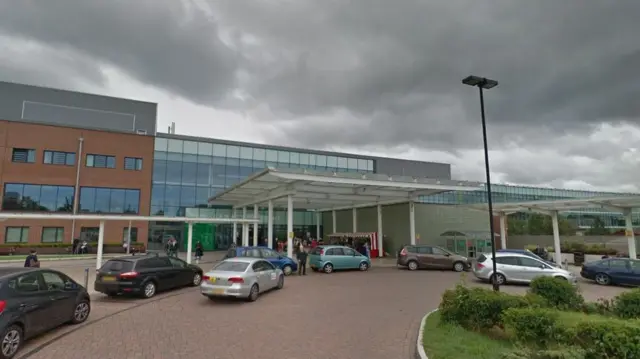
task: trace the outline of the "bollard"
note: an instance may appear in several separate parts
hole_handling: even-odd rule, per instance
[[[84,285],[85,289],[88,289],[89,273],[89,268],[85,268],[84,281]]]

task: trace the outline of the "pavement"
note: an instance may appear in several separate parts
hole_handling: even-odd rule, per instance
[[[88,322],[79,326],[67,326],[28,342],[17,358],[26,359],[84,359],[88,357],[141,359],[208,358],[242,359],[246,358],[267,359],[333,359],[356,358],[381,359],[413,359],[416,338],[422,316],[438,306],[443,291],[463,280],[472,286],[489,288],[489,285],[475,281],[472,274],[446,271],[412,271],[397,269],[391,260],[375,262],[368,272],[338,272],[329,275],[311,272],[305,277],[288,276],[282,290],[264,294],[254,303],[230,300],[211,301],[200,294],[197,287],[159,294],[151,300],[97,297],[92,300],[92,312]],[[610,298],[626,290],[622,288],[598,286],[587,282],[580,282],[580,288],[587,299]],[[503,286],[502,291],[514,293],[526,293],[527,286]]]

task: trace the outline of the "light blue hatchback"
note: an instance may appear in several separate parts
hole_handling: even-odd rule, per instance
[[[365,256],[351,248],[343,246],[331,245],[315,247],[309,254],[308,262],[312,270],[317,271],[322,271],[329,274],[336,270],[347,270],[358,269],[362,271],[367,271],[371,265],[370,257]]]

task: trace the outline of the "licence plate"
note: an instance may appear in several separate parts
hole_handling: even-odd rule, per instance
[[[116,277],[114,276],[103,276],[102,279],[102,281],[109,282],[115,281],[116,279]]]
[[[224,294],[225,292],[225,290],[223,289],[213,289],[212,292],[212,294]]]

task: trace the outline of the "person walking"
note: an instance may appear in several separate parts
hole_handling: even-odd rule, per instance
[[[298,275],[306,275],[307,252],[305,247],[305,243],[301,242],[300,241],[299,244],[297,251],[298,267]]]
[[[203,247],[201,242],[199,240],[196,244],[195,249],[195,258],[196,264],[199,264],[200,261],[203,256]]]
[[[371,255],[369,243],[367,240],[364,244],[364,248],[365,254],[367,258],[371,258]]]
[[[40,267],[40,263],[38,259],[36,250],[31,250],[29,255],[26,258],[24,265],[24,267],[29,268],[38,268]]]

